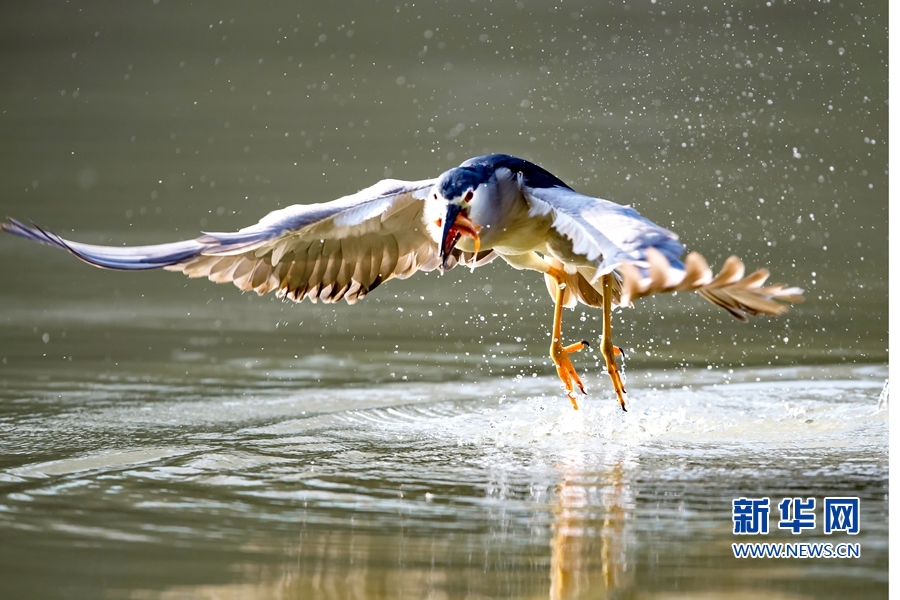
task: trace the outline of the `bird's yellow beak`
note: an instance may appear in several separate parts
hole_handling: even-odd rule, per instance
[[[462,210],[461,206],[454,204],[450,204],[444,219],[441,248],[442,268],[446,268],[448,259],[461,236],[471,237],[474,241],[474,252],[477,256],[480,248],[480,241],[479,232],[481,227],[475,224]]]

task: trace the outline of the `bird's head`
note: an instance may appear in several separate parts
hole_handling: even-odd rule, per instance
[[[448,259],[454,249],[463,237],[472,239],[472,251],[477,254],[480,248],[480,240],[479,233],[482,227],[473,216],[481,206],[488,202],[490,194],[489,178],[482,169],[466,167],[457,167],[446,172],[440,177],[431,191],[428,200],[431,207],[426,217],[433,237],[439,246],[442,263],[442,269],[446,267]]]

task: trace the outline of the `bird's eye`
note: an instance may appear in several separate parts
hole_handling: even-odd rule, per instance
[[[437,194],[435,193],[434,192],[433,197],[436,201],[438,198]]]
[[[464,201],[466,202],[470,202],[472,200],[473,196],[473,192],[472,190],[468,190],[465,195],[464,197]]]

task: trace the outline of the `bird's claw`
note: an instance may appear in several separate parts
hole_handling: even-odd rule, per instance
[[[581,350],[590,344],[586,341],[582,341],[566,346],[562,346],[558,340],[555,340],[551,347],[551,356],[557,369],[558,374],[566,390],[566,393],[575,410],[578,410],[578,405],[574,391],[576,385],[582,394],[586,396],[586,391],[568,355]]]

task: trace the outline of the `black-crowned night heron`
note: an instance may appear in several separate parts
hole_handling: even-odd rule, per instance
[[[445,270],[463,262],[474,268],[499,256],[515,268],[542,272],[555,305],[550,353],[573,407],[578,408],[574,388],[586,393],[568,355],[587,346],[587,342],[562,345],[561,310],[581,303],[603,309],[601,351],[621,407],[625,409],[624,386],[614,357],[620,352],[611,342],[611,307],[630,306],[633,299],[656,293],[693,290],[745,322],[748,315],[778,315],[787,310],[786,302],[802,301],[801,289],[779,285],[763,286],[769,274],[763,268],[744,278],[744,264],[735,256],[730,257],[715,278],[703,257],[693,251],[681,262],[684,249],[675,234],[640,216],[633,208],[578,193],[548,171],[523,159],[495,153],[469,160],[434,179],[412,182],[386,179],[355,194],[326,203],[291,206],[268,214],[258,223],[234,233],[207,233],[193,240],[143,247],[107,247],[71,242],[38,227],[29,227],[11,218],[0,227],[9,233],[66,249],[80,259],[98,267],[127,270],[162,268],[221,283],[232,282],[243,291],[270,292],[295,301],[355,302],[389,279],[410,277],[416,271]]]

